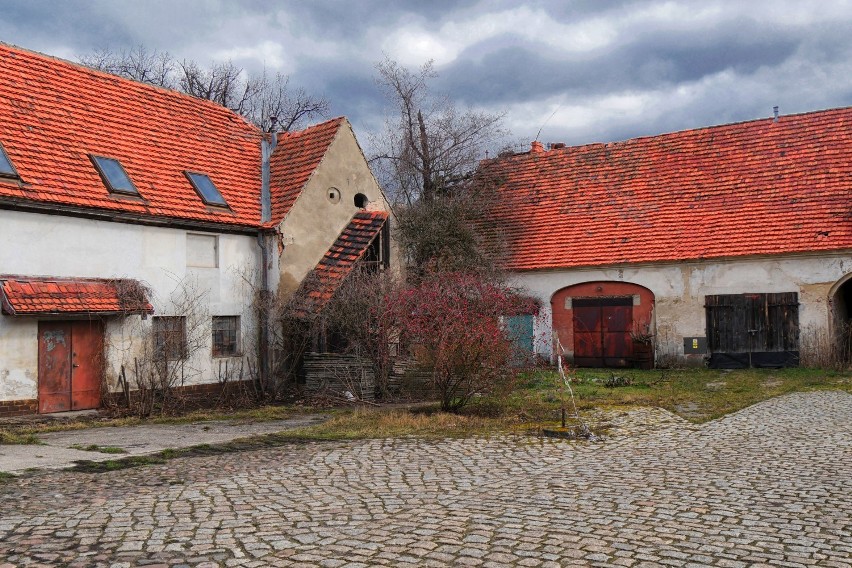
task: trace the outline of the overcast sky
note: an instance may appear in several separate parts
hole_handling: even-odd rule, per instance
[[[282,1],[260,0],[0,0],[0,41],[73,60],[98,48],[122,49],[140,45],[204,63],[230,59],[249,70],[265,66],[289,74],[293,83],[330,99],[333,115],[348,115],[363,143],[380,122],[386,105],[373,81],[375,65],[385,54],[413,68],[432,58],[440,75],[434,86],[462,104],[485,110],[504,112],[515,140],[531,141],[541,128],[540,140],[573,143],[601,142],[771,116],[774,104],[785,114],[852,105],[852,0],[718,0],[686,1],[639,0],[455,1],[328,0]]]

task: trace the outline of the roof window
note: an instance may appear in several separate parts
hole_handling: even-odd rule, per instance
[[[4,150],[1,144],[0,147],[0,176],[5,177],[11,177],[18,178],[19,176],[13,165]]]
[[[183,172],[191,183],[196,192],[198,193],[204,203],[211,206],[228,207],[227,203],[210,178],[205,174],[187,171]]]
[[[139,192],[131,180],[118,160],[94,155],[88,155],[95,166],[103,181],[110,193],[116,193],[139,196]]]

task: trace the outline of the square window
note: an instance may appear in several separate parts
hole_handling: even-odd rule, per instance
[[[218,267],[218,239],[216,235],[210,235],[187,233],[186,241],[187,266],[191,267],[212,268]]]
[[[181,360],[186,358],[187,350],[186,327],[186,318],[182,316],[156,316],[152,318],[155,359],[160,361],[165,360]]]
[[[119,161],[115,159],[92,155],[89,156],[96,168],[108,190],[112,193],[116,193],[139,196],[138,191]]]
[[[5,151],[1,145],[0,147],[0,176],[4,177],[8,177],[19,178],[18,174]]]
[[[205,204],[215,206],[224,207],[228,207],[227,203],[210,178],[205,174],[187,171],[184,172],[191,183],[193,187]]]
[[[239,316],[214,316],[212,320],[212,335],[213,345],[212,352],[214,357],[226,357],[239,355],[240,351],[239,345],[240,333],[240,320]]]

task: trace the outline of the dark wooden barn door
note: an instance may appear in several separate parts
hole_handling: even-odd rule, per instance
[[[102,365],[103,335],[103,324],[99,321],[51,321],[39,322],[38,340],[39,344],[38,386],[39,394],[39,413],[46,413],[97,408],[100,404],[100,378]]]
[[[632,324],[633,297],[573,298],[574,364],[581,367],[629,367],[632,363],[632,345],[630,334]]]
[[[705,297],[708,343],[710,354],[710,367],[717,368],[777,367],[797,365],[799,356],[799,330],[798,293],[790,293],[713,295]]]

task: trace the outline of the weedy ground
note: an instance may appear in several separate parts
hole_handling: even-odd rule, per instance
[[[831,371],[802,368],[777,369],[713,370],[706,369],[634,370],[576,369],[569,374],[575,402],[581,417],[591,415],[595,410],[644,406],[662,407],[695,423],[708,421],[769,398],[797,391],[834,389],[852,392],[852,371]],[[573,414],[570,394],[554,370],[538,370],[522,373],[507,395],[477,397],[458,414],[439,412],[437,405],[425,404],[402,406],[341,408],[321,411],[329,415],[328,420],[320,424],[265,438],[264,445],[313,440],[335,440],[398,437],[436,438],[473,436],[499,432],[528,432],[558,426],[563,405]],[[0,444],[20,443],[29,444],[38,443],[38,435],[45,432],[100,426],[125,426],[145,422],[138,418],[103,419],[98,418],[57,423],[0,425]],[[234,412],[198,411],[175,417],[148,418],[147,423],[185,423],[209,420],[234,420],[259,421],[284,419],[315,410],[309,407],[266,406]]]

